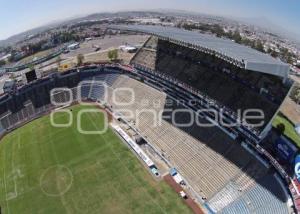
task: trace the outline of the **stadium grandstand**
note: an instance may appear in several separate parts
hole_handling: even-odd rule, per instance
[[[153,109],[157,112],[163,111],[163,115],[170,114],[169,109],[187,108],[184,104],[172,101],[174,97],[156,89],[150,79],[145,79],[141,82],[142,76],[135,72],[130,73],[121,66],[101,66],[96,68],[83,68],[78,71],[73,70],[41,79],[21,88],[13,95],[2,97],[0,104],[1,108],[0,124],[1,132],[10,131],[29,121],[47,113],[57,107],[52,104],[51,100],[60,103],[65,103],[70,100],[77,101],[82,101],[86,100],[100,102],[110,110],[122,116],[130,126],[134,127],[143,137],[165,160],[171,166],[177,168],[184,177],[192,190],[196,192],[204,206],[213,213],[264,213],[288,213],[290,205],[289,196],[284,187],[281,179],[276,174],[267,160],[258,159],[254,152],[245,145],[237,143],[228,135],[217,127],[200,129],[193,123],[191,128],[186,129],[177,127],[167,120],[163,120],[159,127],[152,126],[157,118],[151,112],[143,111],[143,109]],[[119,88],[130,88],[134,91],[135,97],[134,103],[130,105],[116,104],[112,97],[113,91]],[[114,99],[122,103],[130,102],[131,94],[125,91],[120,91]],[[58,90],[50,96],[50,91],[55,88],[62,88],[65,87],[71,89],[72,94],[65,90]],[[187,120],[185,113],[176,115],[176,120],[181,122]],[[127,109],[133,112],[141,111],[141,114],[131,116],[126,114]],[[99,81],[109,85],[105,97],[105,89]],[[145,105],[144,99],[149,100]]]
[[[288,176],[274,158],[258,145],[268,134],[271,128],[272,121],[288,94],[291,88],[293,83],[288,77],[289,65],[260,52],[225,39],[203,34],[170,27],[134,25],[116,25],[109,28],[123,32],[135,32],[150,35],[152,35],[131,61],[137,72],[151,79],[148,83],[154,84],[159,82],[161,88],[169,95],[176,99],[183,100],[186,96],[186,106],[191,98],[199,102],[188,107],[195,110],[200,109],[215,109],[225,117],[227,121],[234,121],[241,124],[235,128],[228,129],[217,124],[222,131],[236,142],[244,142],[251,147],[256,147],[259,154],[258,159],[261,157],[271,160],[271,164],[276,168],[278,173],[286,180],[288,185],[291,181]],[[257,128],[245,123],[238,118],[237,110],[260,109],[264,112],[265,118],[263,126]],[[204,119],[215,120],[214,116],[206,114]]]
[[[19,88],[12,94],[0,96],[0,134],[4,134],[21,126],[29,121],[48,113],[57,107],[52,102],[62,103],[86,101],[99,103],[138,133],[156,152],[170,168],[176,168],[184,178],[188,187],[195,195],[195,200],[203,205],[207,213],[292,213],[294,208],[293,201],[297,196],[290,195],[289,188],[293,189],[290,177],[273,157],[258,144],[265,137],[269,130],[272,119],[287,95],[292,84],[287,77],[288,66],[270,57],[226,40],[173,28],[149,26],[110,26],[113,30],[132,31],[152,35],[146,43],[139,49],[129,65],[104,65],[86,66],[41,78]],[[256,108],[262,109],[266,117],[262,128],[256,128],[240,121],[236,114],[238,109],[243,109]],[[230,122],[238,122],[241,126],[233,127],[222,127],[209,112],[198,114],[196,110],[212,108],[223,114],[224,118]],[[191,121],[191,116],[202,122],[214,124],[209,127],[200,127],[193,121],[188,128],[173,124],[175,119],[178,125]],[[131,92],[124,90],[114,91],[129,88],[134,94],[133,103]],[[188,111],[181,111],[177,114],[171,114],[179,109]],[[50,93],[54,88],[56,93]],[[70,91],[59,88],[68,88]],[[194,99],[194,103],[188,102]]]
[[[292,85],[292,81],[288,79],[289,65],[285,64],[280,61],[245,46],[239,45],[229,40],[218,38],[212,36],[170,27],[154,26],[127,25],[113,26],[111,28],[124,31],[133,31],[153,35],[139,51],[132,61],[132,64],[141,69],[154,71],[154,74],[160,75],[167,79],[177,81],[178,85],[183,85],[195,91],[208,102],[220,111],[224,111],[224,117],[228,116],[229,121],[233,119],[242,124],[241,129],[247,129],[240,131],[247,135],[254,135],[259,142],[268,132],[271,128],[271,122],[288,93]],[[258,128],[254,128],[248,125],[247,121],[239,121],[237,114],[238,109],[243,111],[247,109],[261,109],[264,113],[265,118],[263,126]]]

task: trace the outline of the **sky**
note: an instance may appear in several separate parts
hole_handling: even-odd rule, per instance
[[[124,10],[166,9],[177,9],[222,16],[251,18],[262,17],[266,18],[275,24],[286,29],[291,32],[300,35],[300,0],[0,0],[0,39],[5,39],[13,35],[51,22],[82,15],[86,15],[97,12],[114,12]]]

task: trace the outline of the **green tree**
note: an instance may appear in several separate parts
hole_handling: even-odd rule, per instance
[[[286,62],[292,64],[293,62],[293,58],[296,58],[295,54],[293,54],[293,53],[288,50],[290,49],[284,48],[280,48],[280,57]]]
[[[300,91],[299,87],[296,91],[295,96],[296,101],[297,100],[298,103],[300,99]]]
[[[223,29],[220,25],[215,24],[214,26],[213,24],[212,31],[211,29],[212,33],[216,34],[217,37],[221,37],[225,35],[225,33]]]
[[[30,64],[27,66],[29,69],[31,71],[35,69],[34,64],[30,63],[32,64]]]
[[[293,64],[293,60],[291,55],[288,55],[286,58],[286,62],[290,64]]]
[[[261,52],[265,52],[263,44],[261,41],[262,40],[257,40],[256,43],[255,49],[256,49]]]
[[[268,46],[267,53],[270,54],[272,53],[272,49],[269,47]]]
[[[245,37],[244,39],[243,37],[241,43],[248,46],[252,46],[253,45],[253,41],[252,41],[249,39]]]
[[[300,103],[300,85],[297,83],[295,83],[291,91],[290,96],[290,97],[294,102],[299,103]]]
[[[0,67],[6,64],[7,63],[3,60],[0,60]]]
[[[108,58],[111,60],[109,61],[114,61],[118,59],[118,50],[117,49],[113,49],[113,50],[108,51]]]
[[[238,30],[236,30],[232,36],[234,37],[232,39],[237,43],[241,43],[242,39],[242,38]]]
[[[272,50],[271,52],[271,56],[275,58],[279,57],[278,56],[278,53],[276,51]]]

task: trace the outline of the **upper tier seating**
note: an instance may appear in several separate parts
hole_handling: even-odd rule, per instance
[[[150,50],[144,47],[138,52],[132,61],[133,64],[137,64],[158,72],[165,74],[191,86],[199,90],[204,94],[215,100],[222,105],[235,112],[239,110],[244,111],[248,109],[259,109],[263,111],[265,116],[264,125],[268,123],[275,113],[285,97],[287,96],[290,86],[282,83],[282,79],[278,77],[253,71],[241,69],[225,62],[219,59],[192,49],[175,44],[167,41],[150,39],[152,46],[156,47],[156,51]],[[246,122],[254,122],[251,119]],[[156,40],[156,45],[152,45]],[[259,128],[262,130],[264,126]]]

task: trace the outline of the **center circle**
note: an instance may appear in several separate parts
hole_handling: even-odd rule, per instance
[[[56,165],[48,168],[43,172],[40,178],[40,185],[41,189],[46,195],[55,197],[60,196],[66,193],[70,188],[72,184],[73,180],[73,176],[71,170],[65,166],[61,165]]]

